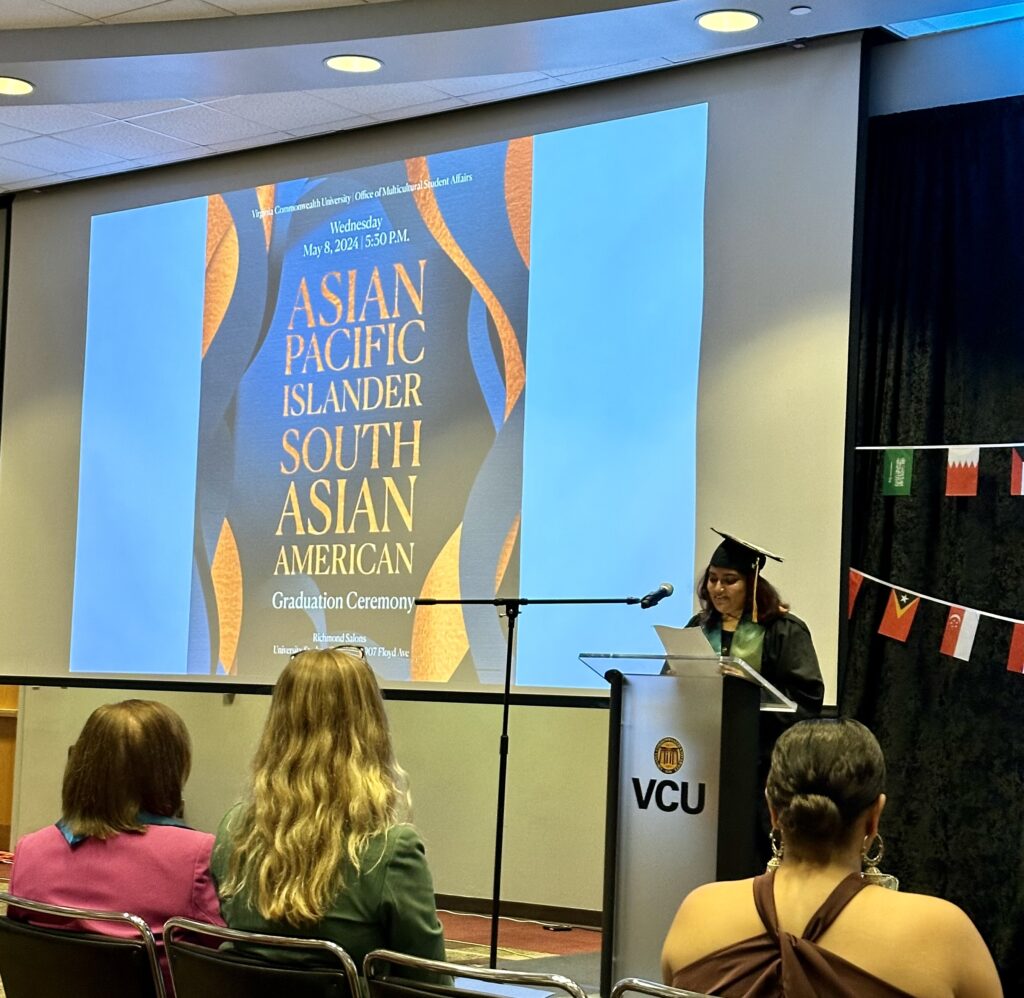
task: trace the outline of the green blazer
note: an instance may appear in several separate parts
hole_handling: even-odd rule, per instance
[[[432,880],[421,839],[413,826],[406,824],[394,827],[369,841],[359,874],[350,868],[345,870],[345,885],[320,923],[300,929],[283,922],[273,922],[265,919],[250,906],[248,897],[243,894],[221,899],[221,911],[227,926],[240,930],[328,940],[340,945],[352,958],[361,974],[363,958],[373,949],[384,948],[437,960],[445,960],[443,932],[437,916]],[[228,827],[238,811],[237,807],[225,816],[217,833],[211,865],[215,885],[223,883],[227,873],[229,854]]]

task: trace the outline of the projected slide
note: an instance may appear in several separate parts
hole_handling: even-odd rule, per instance
[[[415,606],[414,598],[637,596],[668,579],[684,593],[676,608],[527,608],[521,617],[516,682],[533,688],[599,685],[575,657],[582,650],[656,651],[652,624],[686,616],[692,569],[695,409],[703,276],[703,210],[707,112],[703,105],[95,217],[92,226],[70,659],[71,672],[272,681],[294,650],[316,646],[362,643],[382,680],[474,687],[503,681],[505,628],[494,606]]]

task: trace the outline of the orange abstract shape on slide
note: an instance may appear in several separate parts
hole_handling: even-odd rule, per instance
[[[270,212],[262,217],[266,247],[269,251],[274,220],[273,211],[275,200],[276,186],[272,184],[259,186],[254,189],[260,210]]]
[[[444,682],[450,679],[468,650],[469,644],[461,607],[457,605],[440,605],[415,608],[410,657],[410,673],[413,680],[432,682]],[[460,598],[459,561],[462,524],[460,523],[443,547],[428,572],[419,595],[424,598],[455,599]]]
[[[236,228],[226,204],[220,195],[208,197],[205,284],[202,353],[204,357],[218,330],[230,303],[238,275],[239,261],[239,246]]]
[[[217,612],[219,637],[219,661],[226,674],[235,674],[237,667],[237,652],[242,620],[243,604],[243,587],[242,571],[237,544],[229,522],[225,517],[222,525],[211,567],[211,576]]]
[[[513,238],[525,266],[530,269],[530,244],[532,195],[533,137],[509,140],[505,168],[505,196],[507,213]]]
[[[495,574],[494,587],[494,593],[497,594],[507,569],[518,533],[522,514],[516,514],[504,541],[500,552]]]
[[[469,281],[484,301],[496,328],[503,355],[506,397],[504,415],[507,420],[525,386],[525,368],[522,354],[515,331],[500,301],[456,241],[443,217],[432,188],[424,187],[412,192],[415,202],[426,226],[437,243]],[[418,157],[406,160],[407,177],[414,184],[431,179],[426,158]]]

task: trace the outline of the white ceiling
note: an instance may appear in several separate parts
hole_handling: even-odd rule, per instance
[[[742,51],[951,12],[1000,5],[997,0],[748,0],[738,5],[763,16],[756,30],[736,35],[713,35],[695,26],[696,14],[728,4],[709,0],[309,0],[7,0],[0,0],[0,74],[29,79],[37,88],[26,98],[0,97],[0,192],[10,192],[288,141],[659,69]],[[324,57],[343,52],[366,53],[384,60],[384,70],[367,77],[344,77],[323,67]],[[797,3],[811,12],[794,14]]]

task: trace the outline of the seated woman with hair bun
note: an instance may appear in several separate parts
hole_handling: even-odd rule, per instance
[[[776,857],[765,874],[752,879],[703,885],[689,894],[680,907],[663,946],[662,969],[666,984],[730,998],[817,998],[894,998],[997,998],[1003,994],[993,960],[975,927],[961,909],[939,898],[884,889],[896,881],[876,870],[880,854],[879,820],[884,807],[885,762],[879,744],[869,730],[854,720],[800,722],[781,735],[774,748],[766,790]]]
[[[223,925],[210,871],[214,835],[188,828],[181,819],[183,806],[182,791],[191,766],[191,743],[185,724],[173,709],[156,701],[129,700],[99,707],[88,718],[76,742],[70,747],[62,785],[62,817],[57,823],[22,837],[15,850],[10,886],[12,895],[49,904],[139,915],[151,927],[159,947],[168,991],[172,995],[162,944],[163,923],[175,915]],[[114,935],[130,934],[131,930],[115,922],[83,922],[83,930]]]

